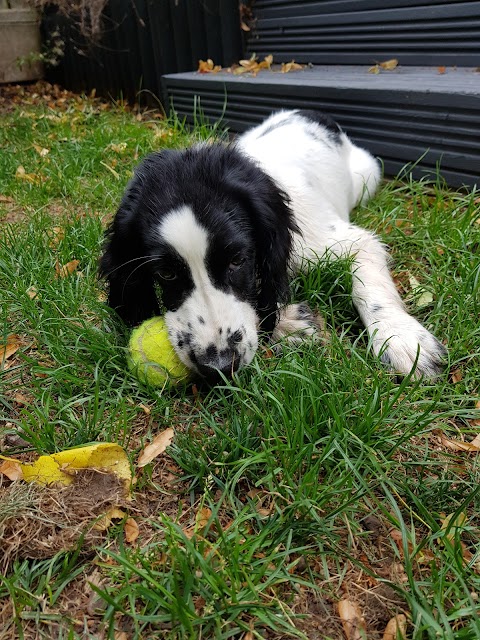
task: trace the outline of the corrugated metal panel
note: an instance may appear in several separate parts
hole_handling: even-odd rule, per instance
[[[109,0],[103,15],[103,32],[100,42],[90,45],[63,16],[50,7],[44,13],[43,28],[44,34],[52,33],[57,27],[61,31],[65,45],[65,54],[58,66],[47,70],[48,79],[75,91],[88,91],[95,88],[99,94],[116,97],[123,96],[133,100],[137,98],[140,89],[148,90],[143,94],[147,99],[149,92],[161,96],[161,74],[196,69],[199,59],[211,58],[217,63],[226,66],[242,57],[243,43],[237,0],[205,0],[193,2],[186,0]]]
[[[239,132],[259,122],[273,111],[283,108],[310,108],[324,110],[333,116],[357,143],[368,149],[383,160],[387,174],[395,175],[407,164],[421,159],[413,172],[416,177],[435,173],[438,164],[445,180],[453,186],[480,184],[480,75],[471,70],[460,69],[444,76],[431,69],[407,68],[396,74],[384,74],[374,76],[354,67],[318,67],[296,74],[260,73],[256,78],[236,77],[226,74],[219,76],[202,76],[193,72],[164,76],[165,100],[173,103],[175,110],[192,122],[194,107],[200,97],[201,109],[206,118],[215,121],[224,116],[224,122],[232,131]]]
[[[424,0],[419,3],[412,0],[339,0],[311,1],[256,0],[254,9],[257,20],[248,40],[248,52],[263,56],[273,54],[275,61],[286,61],[294,59],[298,62],[328,64],[367,64],[391,58],[398,58],[401,64],[420,65],[449,65],[478,66],[480,57],[480,1],[443,1]]]

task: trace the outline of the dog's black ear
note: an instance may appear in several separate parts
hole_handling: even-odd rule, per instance
[[[288,301],[289,289],[288,267],[292,248],[292,232],[300,232],[294,220],[288,197],[270,177],[256,165],[248,161],[242,169],[228,172],[227,182],[249,214],[255,241],[258,283],[257,302],[257,311],[261,320],[261,328],[268,333],[272,332],[277,322],[279,305]]]
[[[100,260],[99,274],[108,281],[108,304],[115,309],[127,326],[133,326],[160,313],[159,305],[155,291],[153,275],[149,267],[149,261],[142,239],[142,216],[140,210],[142,199],[142,174],[138,171],[128,187],[113,221],[107,231],[104,252]]]

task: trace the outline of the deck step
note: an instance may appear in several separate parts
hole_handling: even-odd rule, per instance
[[[477,68],[398,67],[392,71],[381,71],[377,74],[369,73],[367,66],[320,66],[306,66],[303,70],[284,73],[263,70],[255,76],[242,75],[236,76],[226,71],[204,74],[193,72],[163,75],[164,104],[172,106],[178,114],[192,123],[200,111],[209,122],[221,120],[232,132],[240,132],[261,121],[273,111],[280,109],[298,108],[321,109],[334,117],[354,141],[382,159],[386,175],[396,175],[406,165],[412,165],[412,172],[415,178],[436,175],[439,166],[441,175],[451,187],[480,185],[480,73]]]

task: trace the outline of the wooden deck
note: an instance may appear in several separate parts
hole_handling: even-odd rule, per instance
[[[222,120],[231,131],[239,132],[260,121],[273,111],[284,108],[312,108],[324,110],[334,117],[354,140],[382,159],[387,175],[394,175],[407,165],[415,165],[412,172],[417,177],[436,175],[438,166],[443,178],[452,186],[480,185],[480,73],[476,68],[452,67],[398,67],[392,71],[381,71],[377,74],[369,73],[368,66],[351,66],[318,65],[284,74],[277,71],[262,71],[255,77],[247,74],[236,76],[225,71],[215,74],[182,73],[163,75],[164,104],[172,105],[179,115],[193,122],[195,110],[200,110],[209,121]]]

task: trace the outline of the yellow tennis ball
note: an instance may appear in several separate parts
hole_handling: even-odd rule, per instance
[[[166,383],[174,384],[186,379],[190,373],[187,367],[181,362],[169,340],[167,328],[163,317],[154,317],[144,322],[132,332],[129,343],[128,363],[130,368],[134,371],[139,380],[152,386],[162,386]]]

